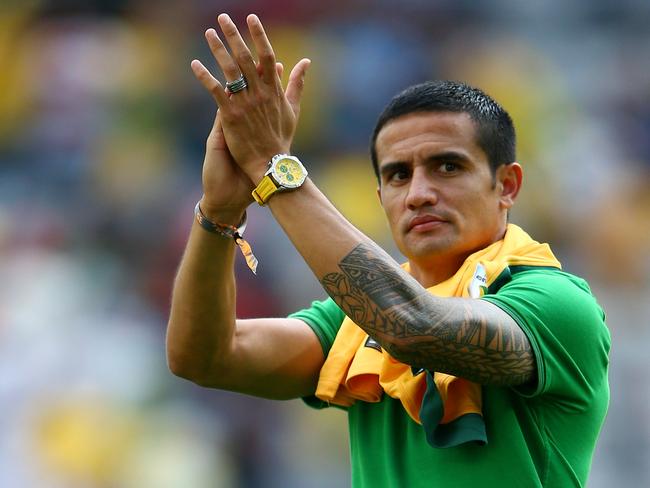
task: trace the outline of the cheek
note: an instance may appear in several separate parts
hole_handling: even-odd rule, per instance
[[[401,238],[400,234],[400,219],[403,214],[400,210],[400,208],[394,200],[388,200],[384,199],[383,203],[383,207],[387,223],[390,231],[395,241],[399,240]]]
[[[390,208],[385,208],[385,210],[387,221],[392,232],[393,231],[397,228],[397,226],[399,219],[399,213],[394,210],[396,209],[388,207]]]
[[[492,196],[487,194],[483,188],[467,188],[455,195],[452,205],[455,210],[459,215],[461,222],[472,226],[490,223],[499,205]]]
[[[380,203],[389,222],[391,222],[399,216],[399,205],[397,200],[394,195],[389,192],[384,191],[384,192],[380,197]]]
[[[488,196],[484,195],[466,202],[472,206],[466,209],[466,219],[472,222],[473,227],[492,227],[498,219],[499,214],[498,209],[498,201]]]

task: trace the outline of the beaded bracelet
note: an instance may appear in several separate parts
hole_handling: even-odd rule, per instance
[[[194,212],[198,223],[204,230],[233,239],[238,246],[241,252],[244,257],[249,268],[255,275],[258,261],[254,255],[250,245],[242,236],[246,227],[247,221],[247,215],[245,211],[241,222],[238,226],[234,226],[226,224],[216,223],[208,219],[202,212],[200,206],[200,202],[197,202]]]

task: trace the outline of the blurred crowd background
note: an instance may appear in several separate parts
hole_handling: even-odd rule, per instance
[[[612,400],[588,485],[593,488],[650,486],[650,324],[650,3],[645,0],[544,1],[401,0],[304,2],[299,0],[161,0],[3,0],[0,6],[0,486],[28,488],[349,487],[347,427],[343,412],[314,412],[298,401],[274,402],[200,388],[170,375],[165,362],[164,337],[172,283],[199,197],[204,143],[216,111],[212,100],[194,79],[188,64],[196,57],[215,67],[202,36],[220,12],[229,12],[241,26],[247,12],[259,13],[287,73],[300,57],[311,57],[300,127],[294,147],[315,180],[346,216],[398,258],[377,200],[367,144],[375,119],[391,95],[411,84],[432,78],[459,79],[487,90],[511,112],[518,130],[519,158],[525,169],[524,189],[512,218],[539,240],[550,242],[568,271],[586,277],[606,311],[613,339],[610,376]],[[238,257],[239,317],[284,316],[325,295],[265,208],[251,208],[247,235],[261,264],[255,278]]]

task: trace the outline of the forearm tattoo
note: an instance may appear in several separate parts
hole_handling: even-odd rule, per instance
[[[340,272],[327,273],[321,280],[323,287],[347,315],[377,341],[395,358],[414,367],[456,375],[483,384],[522,384],[532,379],[534,372],[534,359],[529,342],[524,333],[509,317],[505,317],[487,303],[458,298],[437,298],[427,292],[415,279],[398,269],[395,264],[368,245],[360,244],[339,262]]]

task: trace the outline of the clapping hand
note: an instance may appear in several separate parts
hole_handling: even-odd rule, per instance
[[[228,15],[222,13],[217,20],[232,54],[230,54],[214,29],[208,29],[205,35],[211,51],[228,82],[226,89],[199,60],[192,61],[191,66],[196,77],[211,94],[219,107],[218,115],[209,139],[203,172],[204,204],[212,209],[230,206],[223,196],[224,191],[230,198],[231,207],[245,208],[251,201],[250,191],[263,177],[270,159],[276,154],[289,152],[297,124],[305,73],[310,63],[310,59],[303,59],[296,64],[290,74],[286,91],[281,87],[281,66],[276,61],[275,54],[261,23],[256,15],[248,15],[247,22],[259,61],[255,62],[252,54],[235,25]]]

